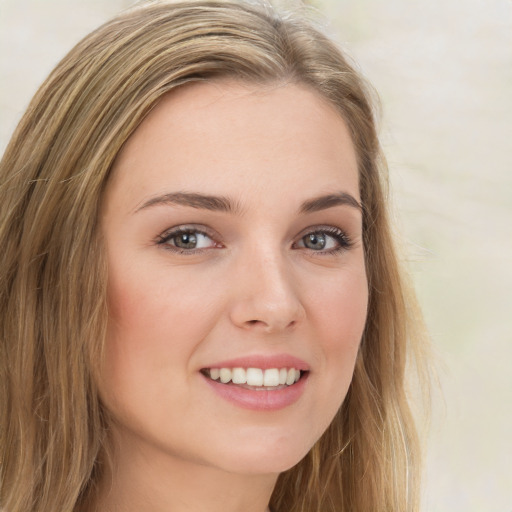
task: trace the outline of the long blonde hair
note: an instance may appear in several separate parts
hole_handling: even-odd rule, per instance
[[[0,164],[0,369],[0,507],[9,512],[65,512],[86,508],[108,460],[108,416],[99,401],[95,383],[106,327],[106,269],[98,227],[99,204],[113,161],[127,139],[165,93],[188,82],[227,77],[253,83],[292,82],[305,83],[336,106],[349,127],[358,156],[366,264],[369,281],[369,305],[368,318],[349,393],[330,427],[302,461],[279,477],[270,505],[275,512],[342,512],[417,511],[418,504],[419,445],[406,394],[405,370],[408,359],[421,363],[422,340],[413,296],[404,284],[388,221],[385,168],[375,128],[375,114],[370,89],[341,51],[300,14],[279,14],[265,2],[227,0],[191,0],[176,3],[156,2],[126,12],[89,35],[66,56],[40,88],[16,130]]]

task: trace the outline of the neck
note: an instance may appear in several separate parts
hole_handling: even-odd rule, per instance
[[[95,506],[90,508],[91,512],[132,512],[143,510],[147,512],[202,512],[206,509],[210,512],[268,512],[268,505],[278,474],[266,475],[240,474],[182,459],[175,455],[162,455],[156,448],[151,453],[146,445],[143,450],[132,449],[129,454],[124,451],[117,456],[112,471],[102,480]]]

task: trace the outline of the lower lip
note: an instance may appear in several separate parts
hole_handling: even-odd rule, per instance
[[[276,411],[287,407],[297,402],[302,395],[304,391],[309,374],[307,372],[301,379],[294,384],[281,389],[271,390],[252,390],[239,387],[235,385],[227,385],[203,376],[208,385],[219,395],[226,400],[241,408],[260,411]]]

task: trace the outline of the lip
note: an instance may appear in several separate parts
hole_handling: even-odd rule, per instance
[[[216,394],[240,408],[258,411],[276,411],[290,406],[299,400],[305,389],[308,381],[309,373],[305,373],[295,384],[280,389],[272,390],[253,390],[240,387],[234,385],[224,384],[213,380],[202,374],[200,375],[204,380]],[[273,366],[268,367],[273,369]]]
[[[251,390],[234,385],[224,384],[213,380],[202,374],[201,376],[214,392],[225,400],[240,408],[258,411],[276,411],[290,406],[299,400],[306,388],[310,369],[310,365],[303,360],[289,354],[266,355],[256,354],[216,362],[203,368],[259,368],[263,370],[275,368],[292,368],[305,372],[297,382],[292,385],[280,389],[270,390]]]
[[[309,371],[310,367],[305,361],[289,354],[277,354],[272,356],[256,355],[246,356],[223,361],[219,361],[204,367],[207,368],[235,368],[239,367],[244,368],[261,368],[262,370],[276,368],[294,368],[303,371]]]

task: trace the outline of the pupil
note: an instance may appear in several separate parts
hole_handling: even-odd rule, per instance
[[[181,248],[195,248],[195,247],[197,243],[197,239],[195,235],[191,233],[182,233],[177,237],[176,241],[176,245]]]
[[[316,250],[324,248],[326,243],[325,239],[325,235],[321,234],[310,234],[305,237],[305,238],[304,242],[306,246],[307,247],[311,249],[316,249]]]

